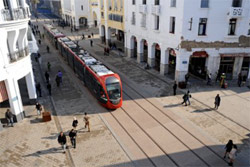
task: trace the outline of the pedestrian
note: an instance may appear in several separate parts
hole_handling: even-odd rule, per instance
[[[242,76],[241,73],[239,73],[238,78],[238,86],[241,87],[242,80]]]
[[[176,94],[177,84],[175,80],[173,87],[173,91],[175,97]]]
[[[211,85],[211,80],[212,74],[210,72],[207,77],[207,85]]]
[[[47,68],[50,73],[51,66],[50,62],[47,63]]]
[[[89,118],[86,112],[85,113],[84,119],[85,123],[85,128],[89,127],[88,128],[88,132],[90,132],[90,121],[89,123],[90,116]]]
[[[13,123],[13,117],[14,117],[11,111],[9,110],[11,109],[7,109],[6,114],[5,112],[5,116],[7,120],[7,125],[8,127],[10,123],[13,128],[14,124],[13,126],[14,121]]]
[[[229,158],[230,160],[228,164],[229,166],[233,166],[234,161],[236,156],[237,148],[237,147],[234,143],[233,146],[229,154]]]
[[[39,97],[42,97],[41,88],[41,86],[39,82],[36,84],[36,89],[38,93]]]
[[[69,132],[69,136],[71,141],[72,147],[76,148],[76,141],[77,131],[74,129],[73,129]]]
[[[90,41],[90,45],[92,48],[93,44],[93,41],[91,39]]]
[[[190,101],[190,97],[191,99],[192,97],[189,90],[187,92],[187,100],[189,104],[190,105],[191,105]]]
[[[62,146],[63,152],[64,154],[66,150],[66,144],[67,140],[65,134],[62,132],[60,132],[60,135],[58,137],[58,143]]]
[[[221,88],[225,88],[225,81],[226,77],[225,73],[222,73],[221,76],[220,80],[221,78],[220,83]]]
[[[107,50],[107,54],[109,57],[110,48],[108,46],[107,48],[106,52]]]
[[[76,128],[78,124],[78,121],[75,116],[72,123],[73,128],[76,129]]]
[[[214,101],[215,106],[215,110],[216,108],[217,110],[220,105],[221,98],[220,97],[218,93],[217,96],[215,98],[215,103]]]
[[[63,75],[61,71],[59,70],[57,74],[57,76],[59,77],[61,84],[62,82],[62,75]]]
[[[184,102],[186,107],[187,105],[187,95],[186,92],[183,96],[183,102],[180,104],[184,104]]]
[[[247,79],[247,76],[245,74],[242,78],[242,84],[244,87]]]
[[[189,79],[189,75],[188,72],[185,76],[185,83],[187,84]]]
[[[94,33],[93,32],[91,33],[92,37],[94,37]]]
[[[50,97],[51,95],[51,85],[48,81],[47,86],[47,87]]]
[[[41,45],[41,40],[39,38],[38,43],[39,41],[39,45]]]
[[[57,75],[55,80],[58,88],[59,86],[60,88],[60,79]]]
[[[38,62],[38,56],[39,55],[35,54],[35,61]]]
[[[229,140],[225,147],[226,150],[223,158],[225,159],[228,153],[229,154],[230,153],[233,147],[233,141],[231,140]]]
[[[42,109],[42,105],[41,104],[37,102],[35,107],[37,111],[37,116],[40,116],[41,114]]]
[[[104,54],[105,56],[107,51],[105,50],[107,50],[105,46],[104,49]]]
[[[220,96],[218,93],[217,96],[215,98],[214,104],[214,108],[217,110],[218,109],[220,105],[220,99],[221,101]]]
[[[47,47],[46,50],[47,48],[47,53],[51,52],[50,51],[50,49],[48,45]]]
[[[42,38],[44,39],[44,34],[42,34]]]
[[[71,26],[71,34],[73,32],[73,28]]]
[[[49,80],[49,74],[47,70],[45,73],[46,82],[49,83],[50,78]]]
[[[82,40],[85,39],[85,35],[83,33],[82,36]]]

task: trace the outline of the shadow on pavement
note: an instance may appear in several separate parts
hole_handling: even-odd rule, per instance
[[[41,123],[44,123],[42,119],[43,118],[36,118],[32,120],[30,120],[31,125],[32,124]]]
[[[164,108],[172,108],[177,107],[183,105],[179,103],[177,104],[165,105]]]
[[[32,156],[36,157],[40,157],[41,155],[50,154],[62,153],[62,151],[61,147],[57,148],[51,148],[39,151],[29,154],[22,156],[24,157],[28,157]]]
[[[199,110],[199,109],[192,111],[192,113],[199,113],[213,111],[213,109],[209,108],[205,108],[207,109],[203,109]]]

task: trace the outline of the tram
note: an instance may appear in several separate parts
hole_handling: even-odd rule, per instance
[[[56,48],[57,50],[58,46],[57,43],[57,39],[61,37],[65,37],[65,35],[60,32],[55,28],[51,25],[49,24],[44,24],[43,27],[45,35],[47,36],[50,41]]]
[[[93,57],[85,50],[83,48],[79,47],[72,41],[67,37],[63,36],[65,37],[57,38],[56,48],[57,46],[61,55],[68,64],[78,76],[80,80],[84,82],[85,86],[89,89],[99,102],[103,106],[109,109],[116,109],[122,106],[122,84],[119,75],[113,72],[104,65],[104,64]],[[51,38],[55,38],[55,36]]]

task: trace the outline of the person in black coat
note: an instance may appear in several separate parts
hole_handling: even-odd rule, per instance
[[[5,112],[5,116],[7,120],[7,125],[8,127],[10,122],[12,127],[13,127],[13,117],[14,117],[11,111],[9,110],[11,109],[7,109],[6,114]]]
[[[77,131],[74,129],[72,129],[69,133],[69,138],[70,136],[71,143],[74,148],[76,148],[76,141]]]
[[[233,145],[234,145],[232,140],[229,140],[225,147],[226,150],[224,156],[224,160],[226,158],[227,154],[229,154],[233,147]]]
[[[177,84],[175,80],[173,87],[173,90],[175,96],[176,94]]]
[[[51,95],[51,85],[48,81],[47,86],[47,87],[50,97]]]
[[[46,70],[45,74],[46,82],[49,83],[49,74]]]
[[[215,110],[216,108],[217,110],[220,105],[221,98],[220,97],[218,93],[217,96],[215,98],[215,103],[214,101],[215,106]]]
[[[78,121],[75,116],[74,119],[72,123],[73,128],[76,129],[76,128],[78,124]]]
[[[67,140],[65,134],[62,132],[60,132],[60,135],[58,137],[58,142],[62,147],[64,151],[62,152],[65,153],[66,148],[66,144]]]

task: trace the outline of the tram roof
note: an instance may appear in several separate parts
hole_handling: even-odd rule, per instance
[[[86,65],[92,65],[97,63],[97,60],[94,58],[90,56],[84,56],[80,58],[85,62]]]
[[[68,37],[64,37],[59,39],[64,42],[68,42],[71,41]]]
[[[105,66],[103,65],[90,65],[90,67],[97,75],[101,76],[111,74],[115,74]]]

